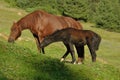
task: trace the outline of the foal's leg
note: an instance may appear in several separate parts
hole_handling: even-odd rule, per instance
[[[72,56],[72,63],[75,64],[76,62],[75,55],[74,48],[72,43],[69,43],[71,56]]]
[[[75,45],[76,51],[77,49],[78,59],[78,64],[82,64],[84,59],[84,45]]]
[[[60,61],[61,61],[61,62],[65,60],[65,59],[69,53],[70,52],[70,48],[69,44],[64,43],[64,44],[67,49],[67,50],[63,56],[62,57]]]
[[[66,58],[70,51],[72,59],[72,63],[75,64],[76,62],[75,55],[74,48],[72,43],[64,43],[67,49],[66,53],[65,53],[61,59],[62,62],[65,58]]]
[[[92,45],[91,43],[93,42],[88,42],[88,44],[87,44],[91,54],[92,58],[92,62],[95,62],[96,60],[96,53],[94,47],[93,43]]]

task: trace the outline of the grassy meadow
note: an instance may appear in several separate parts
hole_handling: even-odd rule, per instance
[[[8,43],[7,40],[8,37],[10,32],[10,26],[11,28],[13,22],[18,20],[22,17],[27,14],[24,10],[13,8],[12,8],[6,3],[2,0],[0,2],[0,50],[0,80],[120,80],[120,33],[110,32],[102,29],[90,27],[95,25],[94,24],[81,22],[84,28],[85,29],[89,29],[94,31],[101,35],[102,39],[102,41],[99,49],[97,52],[97,61],[98,62],[92,63],[90,54],[88,49],[86,45],[85,48],[85,59],[84,64],[80,65],[75,64],[75,65],[68,63],[62,62],[62,63],[59,61],[62,56],[66,50],[64,46],[61,42],[55,43],[52,44],[45,48],[46,54],[42,54],[38,53],[35,41],[31,33],[27,30],[23,31],[21,37],[13,44]],[[65,59],[67,60],[71,60],[71,56],[70,55]],[[76,57],[77,59],[77,54]]]

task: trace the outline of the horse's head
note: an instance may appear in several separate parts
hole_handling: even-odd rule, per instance
[[[14,21],[12,28],[11,26],[11,30],[8,40],[8,42],[14,42],[21,34],[21,30],[20,26],[16,23]]]

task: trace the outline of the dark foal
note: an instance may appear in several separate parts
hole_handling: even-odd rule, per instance
[[[95,62],[96,60],[96,50],[98,50],[101,39],[101,37],[99,35],[92,31],[88,30],[79,30],[71,28],[67,28],[65,29],[59,30],[50,35],[46,37],[45,38],[41,43],[41,47],[43,48],[51,43],[59,41],[61,41],[67,44],[68,44],[69,47],[67,47],[67,51],[63,57],[62,56],[62,60],[63,58],[64,60],[70,51],[72,58],[72,63],[75,63],[76,60],[75,57],[73,45],[75,45],[76,51],[77,49],[78,58],[78,62],[79,64],[79,60],[82,56],[84,59],[84,49],[81,49],[80,48],[81,46],[86,45],[87,45],[90,51],[92,57],[92,61]],[[82,55],[81,53],[80,49],[81,50],[82,50]]]

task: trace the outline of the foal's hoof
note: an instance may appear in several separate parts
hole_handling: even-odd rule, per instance
[[[76,61],[72,62],[74,61],[70,62],[73,64],[76,64]]]
[[[76,63],[79,64],[79,65],[84,63],[81,62]]]
[[[96,59],[92,59],[92,62],[96,62]]]
[[[63,58],[61,58],[60,62],[62,62],[66,59]]]
[[[72,63],[75,64],[76,64],[76,62]]]

